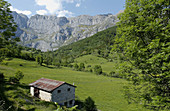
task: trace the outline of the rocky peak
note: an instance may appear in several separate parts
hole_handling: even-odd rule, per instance
[[[26,28],[27,26],[27,22],[29,18],[25,15],[23,14],[18,14],[18,13],[14,11],[13,10],[12,15],[14,18],[14,20],[20,28]]]
[[[45,15],[35,15],[33,16],[29,19],[26,15],[20,14],[13,12],[13,16],[15,21],[19,27],[17,33],[15,34],[21,38],[21,44],[27,46],[39,49],[43,51],[51,50],[53,49],[54,50],[62,46],[67,45],[71,43],[91,36],[98,32],[106,29],[110,27],[114,26],[117,21],[117,16],[115,16],[111,14],[104,14],[93,16],[85,15],[81,15],[77,17],[65,18],[67,17],[60,17],[49,15],[51,16]]]

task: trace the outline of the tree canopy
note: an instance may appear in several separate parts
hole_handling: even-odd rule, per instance
[[[134,85],[133,89],[138,90],[136,93],[138,95],[138,99],[132,98],[131,99],[151,108],[155,109],[155,108],[159,109],[161,108],[170,109],[170,81],[169,83],[170,77],[170,19],[169,21],[170,15],[170,5],[169,1],[165,0],[126,0],[126,3],[124,13],[120,14],[120,21],[117,25],[117,34],[115,39],[114,50],[118,52],[125,60],[130,62],[131,64],[130,66],[126,66],[125,72],[128,76],[128,79],[132,81]],[[138,69],[138,72],[137,72],[132,69]]]
[[[15,25],[13,18],[11,14],[10,7],[9,9],[10,4],[7,2],[3,0],[0,0],[0,53],[1,51],[0,55],[2,60],[2,56],[6,56],[8,52],[9,53],[10,52],[9,49],[10,49],[12,44],[14,44],[16,40],[19,40],[15,38],[14,38],[17,25],[16,27],[16,23]]]

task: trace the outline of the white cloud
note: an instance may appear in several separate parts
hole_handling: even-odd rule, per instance
[[[82,4],[78,3],[77,2],[76,7],[80,7],[80,5]]]
[[[46,10],[39,10],[35,12],[40,15],[44,15],[48,13]]]
[[[61,0],[66,2],[69,3],[73,3],[77,0]]]
[[[73,15],[73,13],[68,11],[69,10],[63,10],[58,12],[57,11],[58,17],[65,17],[63,16],[72,17]]]
[[[31,11],[25,10],[19,10],[15,8],[12,7],[12,6],[8,7],[12,10],[10,11],[16,11],[17,13],[21,13],[27,15],[31,15],[33,13]]]
[[[82,0],[35,0],[36,4],[40,6],[45,6],[47,13],[43,11],[42,13],[42,11],[40,12],[37,11],[37,13],[46,14],[48,13],[53,14],[58,14],[59,17],[64,16],[68,15],[66,16],[72,16],[73,14],[73,13],[65,9],[64,8],[63,4],[64,2],[67,3],[77,3],[76,6],[76,7],[80,7],[81,3]]]
[[[45,6],[48,11],[52,14],[54,14],[56,11],[64,9],[63,8],[61,0],[35,0],[37,4],[37,5],[41,6]]]

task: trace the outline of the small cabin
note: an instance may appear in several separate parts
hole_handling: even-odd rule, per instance
[[[54,102],[56,102],[60,105],[64,105],[68,107],[70,107],[74,106],[75,100],[75,90],[76,86],[70,84],[62,81],[53,80],[44,78],[40,78],[42,79],[37,80],[34,82],[30,84],[29,83],[30,89],[30,91],[31,95],[41,99],[42,100]]]

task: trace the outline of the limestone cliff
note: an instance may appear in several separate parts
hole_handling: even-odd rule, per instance
[[[17,12],[13,12],[12,14],[16,23],[17,23],[18,27],[16,34],[17,37],[20,37],[21,41],[20,44],[30,47],[42,50],[43,51],[51,50],[55,50],[60,47],[77,41],[93,35],[98,32],[106,29],[115,25],[117,21],[118,21],[117,16],[110,14],[97,15],[95,16],[83,15],[76,17],[69,18],[63,17],[52,16],[42,15],[35,15],[29,18],[25,15],[16,13]]]

